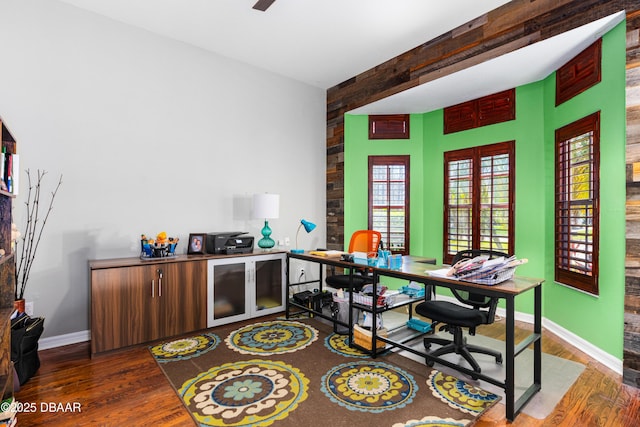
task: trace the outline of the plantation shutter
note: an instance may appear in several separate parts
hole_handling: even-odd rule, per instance
[[[444,248],[444,262],[450,262],[458,251],[469,249],[489,249],[514,254],[513,237],[514,173],[514,142],[510,141],[501,143],[448,152],[444,154],[445,159]]]

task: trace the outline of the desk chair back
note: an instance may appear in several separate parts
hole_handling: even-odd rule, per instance
[[[356,252],[377,253],[381,240],[381,233],[373,230],[357,230],[352,234],[349,245],[348,252],[351,253]]]

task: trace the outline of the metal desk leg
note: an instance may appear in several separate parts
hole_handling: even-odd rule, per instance
[[[354,337],[353,324],[354,326],[353,311],[353,295],[354,291],[353,286],[353,268],[349,268],[349,288],[348,311],[348,338],[350,344],[355,342]]]
[[[537,386],[537,390],[541,390],[541,369],[542,347],[542,326],[541,322],[542,300],[542,285],[535,287],[534,294],[534,334],[536,334],[538,338],[534,343],[534,376],[533,380],[535,385]]]
[[[286,265],[285,269],[286,277],[286,291],[285,300],[286,298],[285,305],[285,318],[289,320],[290,312],[290,259],[287,255],[285,258],[286,260]]]
[[[504,359],[506,363],[505,382],[506,413],[506,417],[509,421],[513,421],[515,417],[515,306],[514,296],[506,297],[506,354]]]
[[[379,276],[375,270],[373,273],[373,295],[371,317],[372,315],[372,324],[371,328],[372,336],[371,346],[372,351],[371,356],[375,359],[378,353],[377,348],[377,308],[378,284]]]

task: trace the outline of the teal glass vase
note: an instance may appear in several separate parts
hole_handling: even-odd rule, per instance
[[[274,247],[275,245],[275,241],[269,236],[273,233],[272,232],[271,228],[270,228],[267,220],[265,220],[265,224],[261,231],[261,232],[263,236],[258,242],[258,246],[263,249],[269,249]]]

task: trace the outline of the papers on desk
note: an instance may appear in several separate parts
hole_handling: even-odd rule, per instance
[[[424,272],[428,274],[428,275],[456,280],[457,278],[453,276],[449,276],[448,274],[451,269],[449,268],[441,268],[443,269],[431,270],[427,270]]]
[[[311,255],[327,257],[335,257],[340,256],[346,252],[335,250],[316,250],[314,251],[310,251],[309,254]]]

